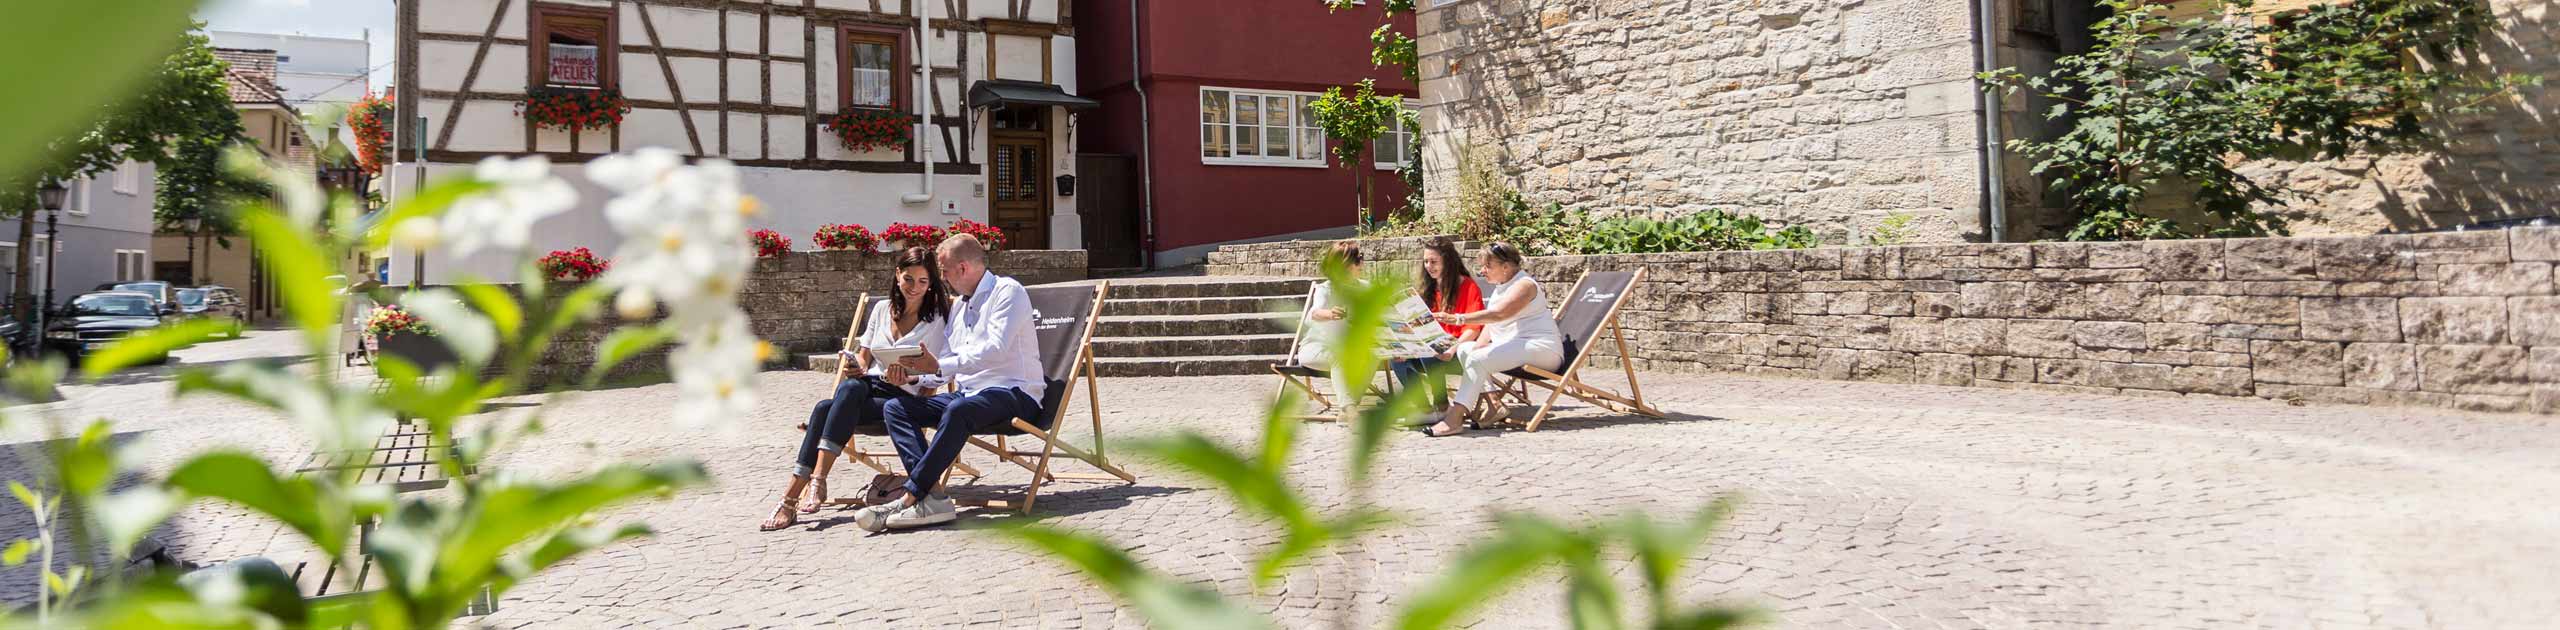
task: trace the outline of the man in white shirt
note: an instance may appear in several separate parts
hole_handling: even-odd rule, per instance
[[[953,235],[938,246],[935,265],[960,299],[945,328],[947,342],[940,353],[924,353],[901,359],[898,365],[915,374],[941,374],[950,380],[946,392],[930,398],[898,398],[884,405],[888,432],[908,473],[905,498],[856,512],[856,525],[868,531],[936,525],[956,520],[955,508],[939,487],[946,470],[956,461],[970,436],[1008,425],[1013,418],[1042,418],[1040,403],[1046,384],[1036,337],[1036,319],[1027,290],[1015,279],[988,273],[985,248],[972,235]],[[931,440],[924,438],[924,427],[937,429]]]

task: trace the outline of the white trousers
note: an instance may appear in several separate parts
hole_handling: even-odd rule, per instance
[[[1496,342],[1471,341],[1459,344],[1455,349],[1455,356],[1463,365],[1462,383],[1450,400],[1453,405],[1474,406],[1479,396],[1489,389],[1492,379],[1505,371],[1531,365],[1552,371],[1561,369],[1564,358],[1561,344],[1554,340],[1513,338]]]
[[[1297,354],[1294,358],[1299,365],[1326,370],[1332,374],[1333,378],[1325,379],[1331,382],[1336,394],[1336,404],[1346,406],[1359,402],[1351,395],[1351,382],[1345,378],[1333,364],[1333,358],[1330,345],[1311,340],[1302,343]]]

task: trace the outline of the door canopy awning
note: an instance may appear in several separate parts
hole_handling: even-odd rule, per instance
[[[1053,84],[1015,80],[981,80],[974,83],[968,92],[968,103],[971,108],[984,108],[1001,105],[1059,106],[1074,110],[1094,109],[1101,105],[1098,101],[1066,93],[1061,87]]]

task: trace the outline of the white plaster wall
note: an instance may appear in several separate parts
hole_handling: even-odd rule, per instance
[[[420,11],[419,29],[423,32],[463,34],[477,36],[486,32],[489,20],[497,8],[498,0],[439,0],[428,10]],[[524,38],[525,28],[521,2],[512,5],[500,25],[499,36],[517,39]]]
[[[936,175],[937,203],[927,207],[901,204],[899,197],[916,189],[919,175],[866,174],[749,167],[741,169],[741,188],[763,201],[765,212],[750,220],[750,228],[772,229],[791,237],[795,249],[815,249],[810,237],[819,226],[832,223],[855,223],[876,231],[895,221],[944,225],[960,218],[985,221],[984,201],[964,194],[977,175]],[[536,223],[525,256],[534,257],[556,250],[585,246],[609,258],[620,242],[601,212],[605,194],[585,179],[582,165],[556,165],[555,172],[579,189],[582,202],[577,208]],[[426,283],[454,282],[469,274],[487,278],[511,278],[517,261],[512,258],[487,253],[459,260],[431,251],[426,262]],[[393,285],[410,281],[412,251],[396,247],[391,249]],[[436,164],[429,167],[430,179],[466,174],[470,165]],[[945,201],[952,203],[961,213],[949,216],[939,211]]]
[[[477,49],[477,44],[436,41],[421,41],[418,47],[419,65],[419,80],[428,90],[449,91],[458,90]],[[523,51],[521,47],[509,47],[518,50],[512,58],[517,60],[518,75],[522,74]]]
[[[729,136],[731,140],[728,156],[735,159],[763,159],[765,155],[757,138],[763,126],[757,115],[732,112],[729,116]]]
[[[806,98],[805,65],[794,63],[777,63],[772,64],[771,71],[773,84],[772,89],[773,104],[783,106],[798,107],[804,104]]]
[[[806,42],[804,38],[804,18],[777,15],[772,18],[772,40],[770,50],[772,54],[784,56],[800,56],[805,54]]]
[[[796,160],[806,158],[806,127],[802,116],[772,116],[770,120],[771,153],[768,157],[772,159]],[[830,138],[821,138],[819,142],[823,143]]]
[[[816,50],[831,52],[822,52],[816,66],[822,70],[816,73],[815,94],[817,109],[822,113],[839,111],[837,72],[827,71],[836,68],[837,62],[832,51],[835,50],[835,31],[831,29],[821,29],[816,34]]]
[[[692,145],[687,136],[682,118],[674,111],[653,109],[636,109],[626,116],[622,129],[622,142],[625,147],[662,146],[674,148],[688,154],[692,153]]]
[[[659,45],[667,48],[712,51],[719,50],[718,12],[680,7],[651,6],[647,7],[659,38]],[[624,43],[628,45],[646,45],[648,32],[635,16],[622,24],[621,32]],[[641,5],[626,4],[626,14],[635,13]]]
[[[997,60],[995,71],[996,78],[1035,81],[1042,80],[1041,49],[1044,44],[1043,38],[1009,35],[993,35]]]
[[[1074,37],[1060,36],[1049,39],[1052,49],[1052,81],[1070,94],[1081,94],[1078,90],[1077,71],[1075,49],[1075,41]]]
[[[518,151],[523,147],[522,119],[516,115],[513,103],[490,101],[472,101],[464,104],[457,120],[454,132],[445,148],[462,151]],[[429,112],[441,112],[442,108],[430,107]]]
[[[752,60],[730,59],[728,63],[728,99],[733,102],[761,103],[762,77],[758,62]]]

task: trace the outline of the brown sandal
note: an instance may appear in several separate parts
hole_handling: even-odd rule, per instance
[[[814,477],[809,480],[808,503],[798,508],[799,512],[806,514],[813,514],[819,511],[821,507],[828,502],[827,481],[826,477]]]
[[[789,527],[796,524],[797,502],[795,498],[785,498],[773,517],[759,526],[759,531],[773,531]]]

